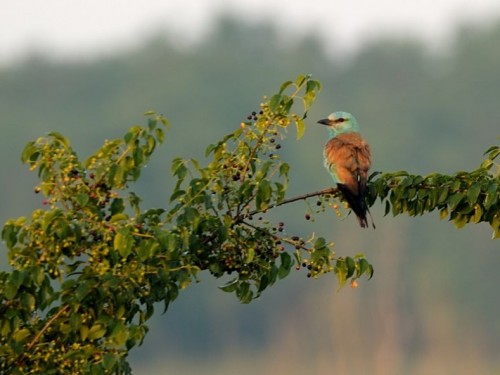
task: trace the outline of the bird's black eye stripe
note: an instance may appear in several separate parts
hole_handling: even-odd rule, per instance
[[[335,123],[341,123],[345,121],[345,119],[343,118],[338,118],[340,119],[337,119],[336,118]]]

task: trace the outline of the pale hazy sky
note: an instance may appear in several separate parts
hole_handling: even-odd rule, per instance
[[[486,23],[500,16],[500,0],[299,0],[295,1],[289,0],[0,0],[0,65],[14,60],[33,50],[62,58],[77,58],[98,56],[136,45],[162,28],[169,38],[181,44],[200,42],[216,25],[218,14],[233,14],[242,22],[272,21],[283,34],[291,33],[300,35],[307,32],[317,33],[325,42],[325,46],[332,45],[352,51],[364,41],[383,35],[414,36],[421,38],[435,47],[447,41],[458,22]]]

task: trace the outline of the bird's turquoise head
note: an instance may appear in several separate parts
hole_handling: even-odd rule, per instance
[[[339,134],[350,132],[359,132],[359,125],[357,121],[353,115],[347,112],[339,111],[331,114],[325,119],[319,120],[318,123],[327,126],[331,135],[335,136]]]

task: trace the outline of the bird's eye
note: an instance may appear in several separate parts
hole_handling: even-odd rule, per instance
[[[345,119],[343,118],[338,118],[340,119],[336,119],[335,122],[337,123],[341,123],[345,121]]]

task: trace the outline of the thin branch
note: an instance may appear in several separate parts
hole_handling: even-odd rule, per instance
[[[65,305],[67,306],[62,307],[55,315],[48,320],[44,326],[33,339],[27,346],[27,351],[31,350],[33,347],[39,340],[46,330],[50,327],[52,323],[69,309],[69,305]]]
[[[270,209],[274,208],[301,200],[305,200],[312,197],[326,195],[333,195],[339,192],[337,188],[328,188],[323,190],[322,190],[297,196],[289,199],[286,199],[278,203],[270,205],[265,209],[260,210],[256,209],[245,215],[246,216],[252,216],[258,213],[265,212]],[[240,216],[239,219],[243,219]]]

